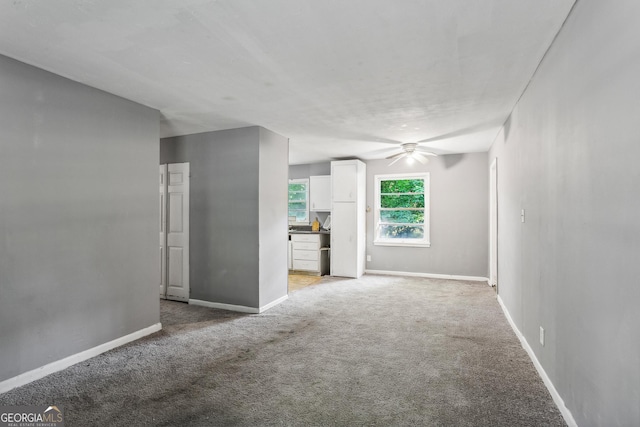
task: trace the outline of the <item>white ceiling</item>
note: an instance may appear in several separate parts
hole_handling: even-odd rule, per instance
[[[0,53],[162,111],[161,137],[258,125],[290,138],[290,164],[300,164],[345,157],[380,158],[394,152],[398,143],[428,140],[422,145],[442,154],[487,151],[573,5],[574,0],[76,0],[17,0],[0,2]]]

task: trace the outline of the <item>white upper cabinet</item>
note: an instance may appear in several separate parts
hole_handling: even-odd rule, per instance
[[[336,162],[332,162],[332,194],[334,202],[355,202],[358,190],[358,182],[355,178],[357,175],[357,165],[349,162],[344,162],[347,164],[340,164]]]
[[[310,210],[317,212],[326,212],[331,211],[331,178],[330,174],[325,176],[310,176]]]

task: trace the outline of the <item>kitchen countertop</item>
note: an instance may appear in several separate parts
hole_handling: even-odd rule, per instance
[[[298,230],[292,229],[294,230],[289,230],[289,234],[330,234],[330,231],[328,230],[321,230],[316,232],[308,230]]]

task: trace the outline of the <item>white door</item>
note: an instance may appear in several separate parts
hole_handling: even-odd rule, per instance
[[[164,266],[163,270],[164,278],[160,280],[164,285],[166,299],[188,301],[189,297],[189,174],[190,170],[189,163],[168,164],[165,179],[166,185],[164,219],[164,231],[166,235],[164,254],[163,258]]]
[[[358,268],[357,257],[358,239],[356,202],[333,203],[331,235],[331,275],[345,277],[358,277],[357,266]]]
[[[491,163],[490,170],[490,246],[489,250],[490,256],[490,271],[489,284],[496,287],[496,293],[498,280],[497,278],[498,272],[498,253],[497,249],[498,241],[498,222],[497,177],[497,158]]]

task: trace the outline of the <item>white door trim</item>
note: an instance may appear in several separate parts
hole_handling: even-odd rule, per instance
[[[160,278],[159,282],[160,286],[160,299],[166,299],[166,231],[166,213],[167,209],[166,205],[167,185],[166,176],[167,178],[167,165],[164,164],[159,167],[160,178],[159,185],[159,215],[160,219],[159,224],[159,244],[160,250],[159,254],[160,258]]]
[[[489,211],[489,222],[490,220],[489,229],[489,286],[496,286],[496,293],[498,290],[498,221],[498,183],[497,158],[494,158],[490,166]]]

